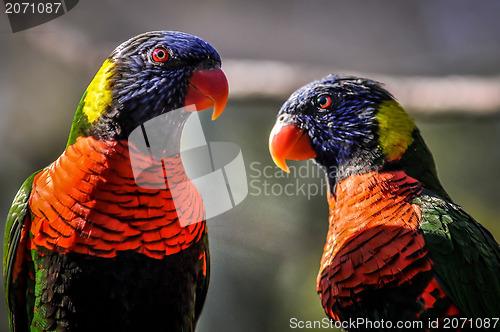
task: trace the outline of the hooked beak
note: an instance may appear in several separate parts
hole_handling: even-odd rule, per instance
[[[199,111],[209,108],[214,107],[212,118],[214,121],[223,111],[227,102],[229,90],[226,76],[220,68],[216,68],[212,69],[204,69],[196,70],[192,75],[189,82],[185,102],[185,106],[194,105],[196,106],[196,110]]]
[[[276,165],[289,174],[290,171],[286,163],[286,159],[293,160],[301,160],[315,158],[316,154],[312,147],[310,140],[306,133],[297,124],[278,121],[272,129],[269,140],[269,148],[272,158]]]

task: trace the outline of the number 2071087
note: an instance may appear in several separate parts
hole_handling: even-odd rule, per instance
[[[55,14],[59,13],[63,10],[61,2],[45,3],[33,3],[29,2],[15,3],[11,3],[7,2],[5,5],[5,13],[8,14]]]

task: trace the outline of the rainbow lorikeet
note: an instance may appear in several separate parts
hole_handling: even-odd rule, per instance
[[[214,106],[213,119],[223,111],[228,97],[228,82],[220,68],[221,60],[215,49],[200,38],[180,32],[156,31],[136,36],[118,46],[106,60],[86,90],[77,109],[66,149],[56,161],[27,179],[15,198],[7,219],[4,249],[4,276],[11,328],[15,331],[193,331],[205,300],[209,277],[209,258],[207,232],[201,196],[185,173],[178,152],[158,162],[132,145],[128,138],[132,131],[144,123],[185,106],[194,105],[190,110],[201,110]],[[183,126],[188,116],[177,116],[165,131],[163,138],[155,137],[169,146],[179,146]],[[132,170],[131,155],[148,164],[138,178]],[[176,185],[175,194],[170,185],[171,179]],[[171,173],[167,181],[164,172]],[[192,222],[180,223],[181,218]]]
[[[453,318],[463,327],[494,327],[495,323],[492,319],[500,317],[500,247],[488,231],[452,201],[438,180],[433,158],[414,122],[386,89],[379,83],[368,79],[332,75],[306,85],[293,93],[280,110],[269,140],[271,155],[278,166],[287,171],[286,159],[299,160],[312,158],[325,172],[328,185],[329,229],[316,285],[324,308],[329,317],[339,321],[359,320],[360,326],[345,326],[355,329],[369,328],[363,322],[390,321],[394,330],[398,321],[422,322],[414,326],[423,330],[446,324]]]

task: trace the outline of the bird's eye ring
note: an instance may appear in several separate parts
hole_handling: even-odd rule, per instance
[[[152,57],[155,62],[164,62],[169,59],[169,54],[167,50],[166,49],[162,47],[157,47],[159,48],[154,49],[152,53]]]
[[[316,100],[317,105],[322,109],[325,109],[331,106],[332,104],[332,98],[328,95],[320,95]]]

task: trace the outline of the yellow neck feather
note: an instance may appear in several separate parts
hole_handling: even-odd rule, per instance
[[[413,120],[396,101],[386,101],[380,105],[378,114],[376,116],[379,123],[379,145],[381,148],[388,161],[392,161],[400,158],[410,145],[412,144],[413,140],[412,134],[415,128],[415,124]]]
[[[110,83],[110,79],[112,72],[111,70],[114,65],[108,58],[103,64],[89,85],[87,89],[83,111],[87,118],[89,123],[93,123],[95,121],[104,113],[111,104],[113,98]]]

